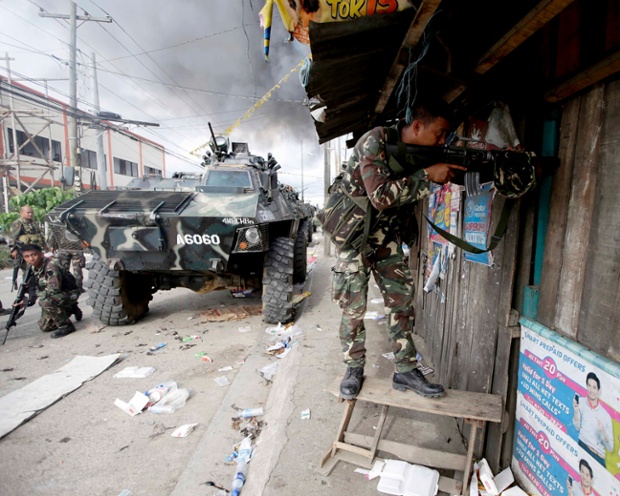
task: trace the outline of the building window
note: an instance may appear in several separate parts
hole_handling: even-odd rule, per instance
[[[20,155],[25,155],[48,160],[50,149],[50,140],[42,136],[36,136],[32,139],[36,144],[43,154],[43,158],[31,141],[29,141],[25,132],[17,130],[16,132],[18,144],[20,148],[24,143],[28,142],[20,151]],[[52,160],[59,162],[62,162],[62,151],[60,142],[52,139]],[[9,140],[9,149],[11,153],[14,153],[13,132],[11,128],[7,128]]]
[[[137,177],[139,176],[139,171],[138,164],[127,160],[121,159],[114,157],[114,171],[116,174]]]
[[[148,166],[144,166],[145,177],[146,176],[156,176],[161,177],[162,175],[162,171]]]
[[[80,155],[80,165],[81,167],[90,169],[97,170],[97,156],[96,152],[90,150],[82,149]],[[104,165],[105,163],[105,154],[104,157]]]

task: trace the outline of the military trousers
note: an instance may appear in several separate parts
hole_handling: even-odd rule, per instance
[[[41,316],[38,322],[39,328],[44,332],[50,332],[66,326],[73,327],[73,323],[70,320],[73,305],[78,302],[79,290],[72,290],[60,296],[49,298],[40,298],[39,303],[41,310]]]
[[[365,363],[366,347],[365,348],[366,333],[364,318],[367,308],[368,286],[371,272],[380,289],[385,304],[387,333],[394,356],[394,364],[397,372],[409,372],[417,366],[415,346],[412,337],[415,315],[413,304],[414,284],[410,271],[403,259],[403,253],[401,245],[395,242],[376,244],[379,240],[375,240],[369,237],[370,246],[372,253],[366,256],[356,251],[340,251],[334,269],[332,288],[332,300],[338,303],[343,312],[339,331],[339,335],[345,362],[349,367],[363,367]]]
[[[86,263],[84,253],[82,250],[77,251],[75,250],[67,250],[61,249],[58,253],[58,259],[60,263],[65,269],[70,270],[74,276],[79,289],[82,290],[83,286],[83,268],[85,268]]]

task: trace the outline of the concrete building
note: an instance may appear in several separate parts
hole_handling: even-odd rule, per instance
[[[73,167],[77,178],[81,181],[83,189],[94,189],[99,187],[100,182],[97,170],[97,138],[99,133],[103,133],[103,146],[105,158],[106,188],[124,187],[135,177],[158,175],[166,176],[166,152],[163,146],[98,116],[81,111],[77,111],[78,131],[78,150],[79,164],[71,164],[69,125],[71,110],[66,102],[47,96],[43,93],[16,82],[10,82],[5,78],[0,76],[0,165],[5,196],[10,188],[13,194],[26,192],[34,188],[60,186],[66,168]],[[17,154],[14,145],[17,141]]]

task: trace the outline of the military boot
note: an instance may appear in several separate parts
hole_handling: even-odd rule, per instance
[[[395,372],[393,378],[393,388],[402,391],[409,389],[424,397],[432,398],[436,398],[445,396],[445,391],[442,385],[429,383],[422,373],[418,369],[414,369],[408,372],[402,373]]]
[[[69,315],[74,315],[76,320],[78,322],[82,320],[83,314],[77,303],[74,303],[71,308],[71,314]]]
[[[363,375],[364,371],[363,367],[348,367],[340,386],[341,397],[345,399],[354,399],[359,393],[361,389],[363,380]]]
[[[66,325],[62,326],[59,327],[56,331],[52,332],[52,333],[50,337],[55,339],[56,338],[64,337],[65,336],[72,333],[76,330],[73,324],[69,321]]]

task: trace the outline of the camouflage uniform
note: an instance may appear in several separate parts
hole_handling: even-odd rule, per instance
[[[369,276],[371,271],[382,293],[387,315],[387,332],[395,357],[394,362],[398,373],[408,372],[416,368],[416,351],[412,336],[415,314],[413,306],[414,283],[408,267],[403,261],[402,242],[410,244],[418,233],[413,210],[414,202],[429,194],[429,186],[425,170],[420,169],[411,175],[396,178],[387,164],[384,147],[386,132],[384,127],[377,127],[362,136],[356,145],[345,171],[344,181],[353,197],[367,196],[373,207],[373,219],[366,245],[359,251],[343,250],[339,253],[334,272],[332,291],[332,299],[339,304],[343,312],[339,333],[345,362],[348,367],[363,367],[365,363],[365,335],[364,316],[366,312]]]
[[[22,218],[18,218],[11,225],[9,233],[13,246],[17,245],[22,246],[26,244],[33,244],[45,249],[45,242],[44,237],[37,223],[33,221],[29,222]],[[15,262],[16,266],[18,263],[20,267],[24,272],[27,265],[19,255]]]
[[[42,309],[41,317],[38,324],[42,331],[47,332],[65,327],[74,329],[74,324],[69,320],[73,305],[77,303],[80,293],[72,275],[60,265],[59,261],[52,259],[46,259],[39,269],[33,268],[39,299],[39,303]]]
[[[79,290],[83,293],[83,270],[86,264],[84,253],[78,238],[65,229],[59,229],[52,226],[49,231],[48,246],[52,249],[57,251],[58,260],[63,268],[73,273]]]

